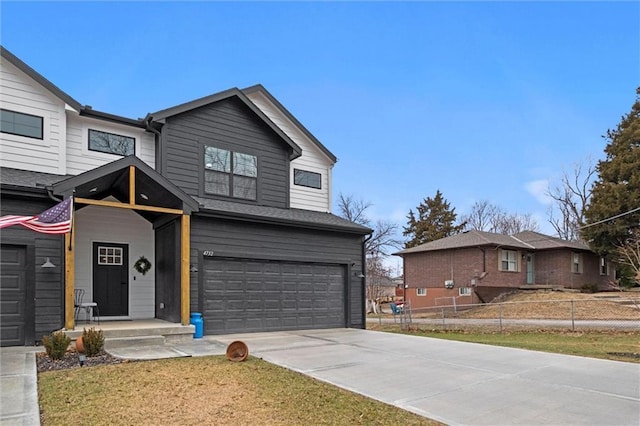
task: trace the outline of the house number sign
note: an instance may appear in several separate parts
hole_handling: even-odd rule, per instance
[[[214,251],[212,250],[207,250],[203,251],[203,256],[207,257],[211,257],[214,256]]]

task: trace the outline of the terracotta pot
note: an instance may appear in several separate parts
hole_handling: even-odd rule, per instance
[[[85,351],[82,336],[80,336],[76,339],[75,346],[78,353],[84,353]]]
[[[249,354],[249,351],[247,346],[244,342],[240,341],[235,341],[228,345],[226,352],[226,356],[230,361],[239,362],[246,360]]]

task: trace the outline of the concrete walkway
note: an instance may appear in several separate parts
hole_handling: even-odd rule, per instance
[[[183,344],[118,349],[111,351],[114,355],[134,359],[143,359],[224,354],[227,345],[236,339],[247,343],[251,355],[338,386],[451,425],[640,425],[640,364],[627,363],[490,346],[362,330],[335,329],[321,330],[209,336]],[[38,424],[33,348],[2,348],[2,403],[0,424]],[[23,352],[11,362],[12,354]]]

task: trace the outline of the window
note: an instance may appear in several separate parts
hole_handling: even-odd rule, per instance
[[[43,139],[43,118],[38,116],[2,109],[0,109],[0,132],[22,136],[37,139]]]
[[[209,146],[205,146],[205,193],[210,194],[229,196],[239,198],[253,200],[257,199],[257,156],[240,153]]]
[[[572,272],[575,273],[581,273],[582,271],[581,255],[578,253],[573,253],[572,256]]]
[[[122,265],[122,261],[123,249],[119,247],[108,247],[98,246],[98,265]]]
[[[459,296],[470,296],[471,294],[471,288],[467,287],[462,287],[460,288],[459,289]]]
[[[294,169],[294,184],[296,185],[309,187],[319,189],[321,189],[321,174],[319,173],[312,172],[298,169]]]
[[[501,256],[500,271],[518,272],[518,261],[517,263],[518,256],[518,252],[513,250],[501,250]]]
[[[602,257],[600,259],[600,275],[608,275],[608,266],[606,258]]]
[[[416,288],[416,295],[419,296],[426,296],[427,294],[427,289],[425,288]]]
[[[89,150],[125,156],[132,155],[135,153],[135,138],[111,133],[89,129]]]

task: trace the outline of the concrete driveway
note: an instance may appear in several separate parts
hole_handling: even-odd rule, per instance
[[[243,334],[207,337],[225,345],[234,340],[243,340],[248,346],[251,355],[338,386],[451,425],[640,425],[640,364],[627,363],[443,340],[363,330],[335,329],[308,331]]]

